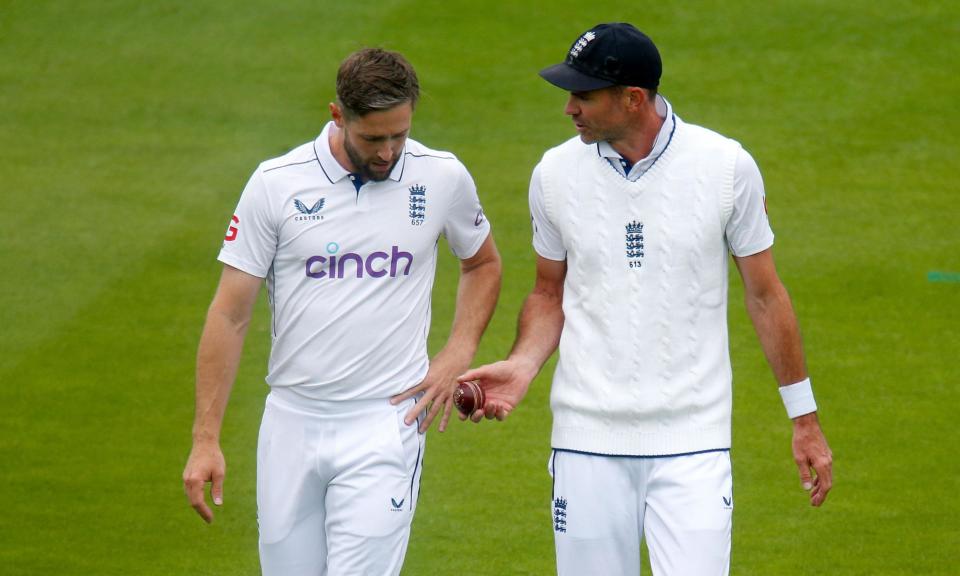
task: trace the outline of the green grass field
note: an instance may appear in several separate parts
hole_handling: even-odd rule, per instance
[[[544,150],[574,134],[562,111],[565,95],[539,79],[536,71],[559,60],[578,33],[599,21],[628,20],[649,33],[662,49],[665,72],[661,90],[682,118],[738,138],[755,157],[764,173],[780,271],[798,310],[824,427],[835,455],[835,489],[822,510],[808,507],[790,457],[788,421],[742,305],[739,279],[732,277],[730,327],[735,376],[734,459],[736,502],[732,572],[741,575],[956,575],[960,564],[960,468],[956,414],[960,399],[960,197],[956,171],[960,151],[960,3],[945,1],[606,2],[599,7],[571,0],[490,3],[457,1],[307,2],[0,0],[0,559],[1,574],[258,574],[254,488],[255,439],[264,397],[269,318],[264,300],[252,327],[222,436],[228,463],[226,501],[212,526],[205,525],[186,504],[179,478],[190,446],[194,358],[202,322],[220,270],[215,256],[239,193],[257,163],[314,137],[325,123],[337,63],[356,47],[378,45],[404,52],[419,70],[423,92],[412,135],[432,147],[455,151],[475,177],[504,260],[504,293],[477,362],[496,360],[509,351],[520,302],[532,283],[533,261],[526,203],[528,174]],[[421,497],[404,574],[550,575],[554,565],[549,506],[549,372],[545,369],[526,401],[505,424],[455,425],[445,434],[430,433]],[[431,349],[444,342],[451,318],[457,266],[447,256],[438,275]]]

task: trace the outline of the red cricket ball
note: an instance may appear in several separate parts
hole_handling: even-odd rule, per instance
[[[469,416],[478,409],[482,409],[485,403],[485,395],[483,390],[477,381],[460,382],[454,393],[453,398],[454,403],[458,410],[464,415]]]

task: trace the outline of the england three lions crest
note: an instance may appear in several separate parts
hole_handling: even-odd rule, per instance
[[[644,246],[643,223],[635,220],[626,224],[625,229],[625,241],[626,255],[629,268],[641,268],[644,255]]]
[[[414,185],[409,188],[409,216],[412,226],[418,226],[422,225],[425,219],[426,201],[426,187],[422,185]]]

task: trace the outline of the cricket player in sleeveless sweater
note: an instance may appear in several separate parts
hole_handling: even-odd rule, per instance
[[[332,118],[317,139],[260,165],[250,178],[232,219],[219,258],[226,265],[207,319],[198,354],[196,413],[193,448],[183,476],[190,503],[208,523],[214,517],[204,498],[205,484],[212,483],[212,501],[222,504],[225,463],[219,445],[220,428],[255,299],[265,279],[272,316],[272,347],[266,379],[270,387],[257,446],[257,495],[261,565],[266,576],[399,574],[418,497],[425,432],[438,414],[442,432],[450,415],[456,378],[469,364],[497,301],[501,263],[469,173],[454,155],[430,149],[407,137],[420,87],[413,69],[400,54],[370,48],[351,55],[341,65],[337,79],[338,101],[330,105]],[[461,263],[456,315],[447,345],[430,361],[427,344],[438,241],[442,234]]]
[[[553,478],[552,519],[559,575],[637,575],[640,570],[640,539],[646,537],[655,576],[705,576],[729,573],[733,500],[730,456],[732,387],[726,320],[729,252],[744,280],[748,308],[794,424],[793,447],[802,482],[814,507],[822,504],[831,486],[831,454],[819,425],[793,308],[771,260],[773,235],[766,217],[763,183],[755,161],[737,142],[681,120],[657,91],[662,64],[654,42],[629,23],[597,25],[576,39],[564,62],[540,72],[547,81],[570,92],[565,112],[572,118],[580,135],[547,152],[534,170],[530,186],[530,204],[538,262],[536,283],[521,312],[517,341],[507,360],[466,372],[460,380],[478,380],[486,393],[486,404],[470,417],[503,419],[523,398],[532,379],[555,349],[560,352],[551,392],[553,427],[549,468]]]

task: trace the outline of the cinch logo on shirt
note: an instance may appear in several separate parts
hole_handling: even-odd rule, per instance
[[[392,246],[391,254],[381,251],[375,251],[366,256],[351,252],[335,255],[340,246],[335,242],[331,242],[326,247],[328,256],[318,255],[309,257],[305,263],[305,272],[307,277],[318,279],[327,278],[363,278],[365,274],[370,277],[377,278],[388,276],[392,278],[401,275],[405,276],[409,275],[413,260],[413,254],[400,250],[398,246]],[[404,260],[406,266],[400,266]]]

